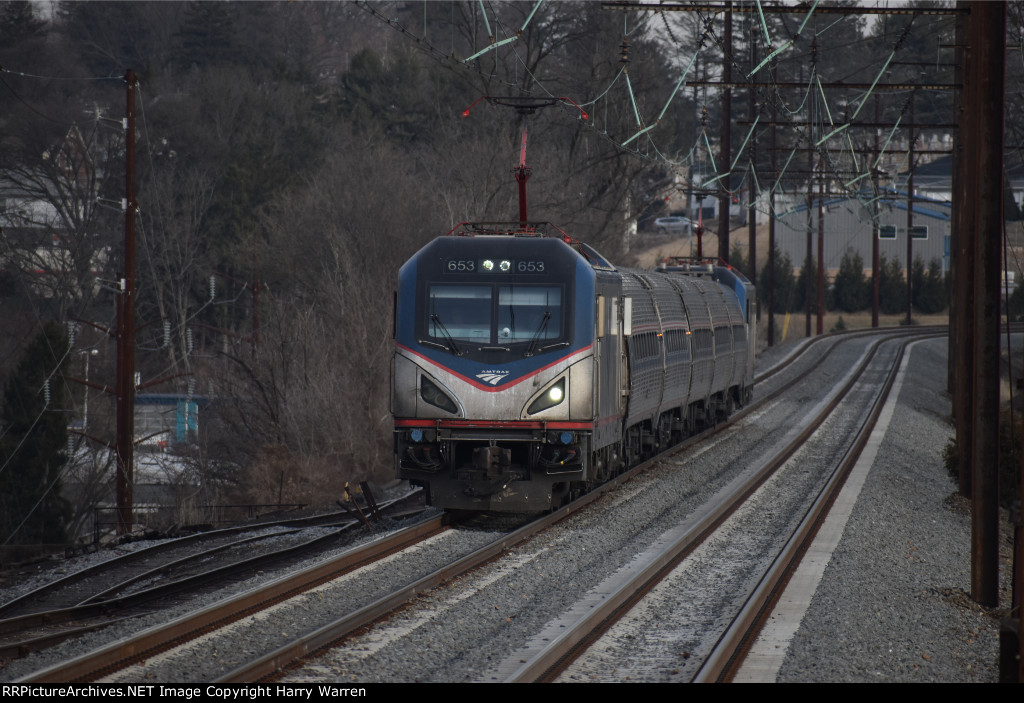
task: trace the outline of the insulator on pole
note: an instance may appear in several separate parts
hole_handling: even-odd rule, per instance
[[[193,349],[193,332],[191,328],[186,328],[186,352],[191,353]]]
[[[209,283],[210,299],[211,301],[215,299],[216,295],[216,280],[215,276],[211,275],[209,279]]]
[[[170,324],[169,320],[163,320],[163,341],[162,348],[167,348],[170,344]]]
[[[194,395],[195,389],[195,381],[194,376],[188,380],[186,401],[191,401]]]
[[[49,407],[51,398],[50,381],[48,377],[44,382],[43,388],[44,400],[44,407]]]
[[[77,329],[77,324],[73,321],[66,321],[68,341],[69,343],[69,348],[73,348],[75,341]]]

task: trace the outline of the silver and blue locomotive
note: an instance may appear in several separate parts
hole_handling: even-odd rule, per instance
[[[616,268],[593,249],[549,225],[462,225],[424,247],[401,268],[396,307],[396,345],[392,373],[395,453],[398,477],[426,487],[430,503],[443,508],[489,511],[540,511],[552,508],[723,417],[751,397],[755,346],[754,291],[748,280],[729,267],[705,261],[672,260],[652,272]]]

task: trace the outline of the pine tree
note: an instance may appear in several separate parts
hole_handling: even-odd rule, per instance
[[[8,379],[4,392],[2,413],[3,431],[0,444],[0,543],[60,543],[68,541],[65,530],[70,514],[70,506],[60,495],[60,475],[66,463],[67,430],[66,395],[61,371],[68,346],[66,336],[58,324],[50,321],[27,347],[17,369]]]
[[[898,314],[906,311],[907,298],[906,283],[899,261],[895,259],[889,260],[883,254],[880,259],[879,270],[879,306],[882,313],[887,314]]]
[[[871,294],[871,286],[864,274],[862,257],[858,254],[847,252],[842,258],[839,270],[835,276],[833,289],[834,293],[834,308],[843,312],[852,313],[865,309],[870,304]]]
[[[913,303],[915,308],[923,314],[935,314],[943,311],[947,305],[947,296],[944,273],[942,271],[941,262],[937,259],[933,259],[926,270],[923,261],[920,257],[915,257],[912,273],[913,277]]]
[[[810,295],[810,304],[809,308],[812,313],[816,313],[818,308],[818,298],[817,293],[818,289],[817,260],[813,257],[809,261],[805,258],[804,263],[800,271],[796,281],[795,292],[798,304],[795,310],[800,311],[806,311],[807,307],[807,296]],[[808,278],[810,278],[810,284],[808,292]]]
[[[798,304],[802,304],[802,296],[798,296],[792,263],[789,255],[782,252],[776,247],[774,256],[775,266],[773,305],[775,313],[784,313],[799,310]],[[768,264],[766,263],[759,275],[757,288],[759,301],[762,306],[767,306]]]
[[[729,265],[749,277],[749,263],[746,257],[746,250],[737,243],[733,243],[730,249],[729,260]]]

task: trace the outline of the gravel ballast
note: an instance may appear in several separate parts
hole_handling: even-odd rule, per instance
[[[942,451],[953,432],[949,422],[950,400],[945,393],[946,339],[935,339],[913,346],[894,414],[837,546],[787,651],[776,680],[784,682],[997,682],[998,616],[970,600],[971,528],[967,502],[955,495],[958,487],[943,467]],[[1009,561],[1004,559],[1001,567],[1002,607],[1009,605]],[[1009,545],[1005,532],[1000,545],[1005,554]]]
[[[945,339],[915,345],[891,426],[833,557],[786,652],[777,681],[996,681],[997,619],[970,602],[970,519],[942,467],[941,451],[951,433],[948,398],[944,396]],[[725,467],[741,458],[725,443],[713,441],[691,453],[684,482],[666,483],[663,476],[671,467],[657,469],[602,499],[604,512],[572,517],[562,527],[517,550],[515,556],[480,570],[448,589],[425,596],[419,604],[341,653],[325,656],[290,681],[470,681],[478,679],[593,585],[630,558],[650,534],[656,533],[698,504]],[[167,662],[126,674],[128,680],[200,681],[225,670],[222,642],[215,657],[210,651],[186,668]],[[44,655],[37,655],[0,671],[0,680],[9,680],[48,660],[70,655],[71,643]],[[268,630],[274,640],[298,622],[263,620],[255,629]],[[834,358],[825,374],[842,376],[854,358]],[[787,354],[786,347],[777,347],[759,359],[759,367]],[[749,435],[757,433],[761,418],[749,417],[744,424]],[[801,394],[768,414],[810,401]],[[240,638],[252,647],[258,637],[247,631]],[[312,608],[318,619],[327,604],[319,600]],[[108,640],[114,633],[109,630],[93,638]],[[378,590],[365,583],[357,592]],[[437,545],[429,551],[443,559]],[[313,598],[327,598],[326,589]]]

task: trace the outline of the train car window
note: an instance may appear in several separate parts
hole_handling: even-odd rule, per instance
[[[556,339],[560,337],[562,323],[561,306],[562,296],[560,286],[500,286],[498,290],[498,343],[509,342]]]
[[[725,354],[729,352],[731,346],[729,329],[726,327],[717,327],[714,332],[716,349],[716,354],[719,355]]]
[[[428,322],[428,333],[435,338],[450,338],[462,341],[489,343],[491,335],[491,311],[492,287],[488,285],[431,285],[429,289]]]
[[[656,332],[646,332],[637,334],[632,337],[632,349],[634,354],[634,358],[639,362],[647,359],[660,358],[661,352],[659,345],[659,338]]]
[[[713,340],[711,330],[706,328],[702,328],[694,331],[694,351],[695,358],[701,359],[706,358],[711,358],[712,354]]]
[[[687,351],[686,342],[686,331],[681,329],[674,329],[666,331],[665,335],[666,353],[684,353]]]

